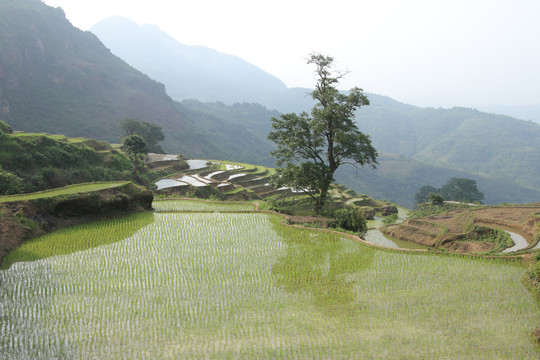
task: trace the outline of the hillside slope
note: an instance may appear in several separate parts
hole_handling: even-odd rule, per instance
[[[62,10],[49,7],[38,0],[0,0],[0,119],[11,125],[12,129],[36,132],[60,133],[70,136],[82,136],[117,142],[121,134],[116,123],[125,118],[132,118],[160,125],[167,137],[161,145],[166,151],[185,154],[188,158],[219,154],[222,158],[248,160],[245,156],[255,156],[255,160],[264,160],[268,153],[267,149],[241,151],[226,144],[258,143],[255,136],[237,124],[233,126],[225,120],[199,113],[173,101],[166,93],[164,85],[155,81],[127,64],[108,50],[94,34],[74,28],[67,20]]]
[[[504,116],[484,113],[476,110],[456,107],[451,109],[422,108],[401,103],[381,95],[368,94],[371,104],[357,112],[357,122],[360,129],[371,136],[374,146],[381,152],[400,155],[432,166],[470,173],[477,177],[489,177],[500,183],[511,184],[515,182],[521,187],[540,191],[540,165],[536,154],[540,154],[540,125]],[[162,80],[169,89],[174,89],[180,98],[191,98],[203,101],[220,101],[229,93],[239,95],[236,84],[222,82],[223,77],[231,75],[223,63],[221,70],[228,73],[219,75],[220,83],[213,87],[194,87],[190,85],[190,80],[198,77],[198,82],[202,84],[206,73],[213,74],[216,68],[209,60],[197,66],[188,65],[196,74],[181,74],[189,56],[196,58],[197,50],[181,44],[153,26],[139,26],[125,19],[112,18],[96,25],[94,29],[99,36],[116,53],[145,72],[159,71]],[[283,112],[294,112],[309,111],[313,103],[308,94],[309,89],[289,89],[271,85],[259,76],[254,76],[246,90],[255,88],[265,89],[267,95],[257,100],[266,107]],[[270,113],[267,119],[254,119],[233,118],[229,121],[248,130],[264,142],[270,127]],[[214,61],[223,61],[218,52],[208,53]],[[253,101],[253,97],[244,94],[240,101]],[[130,33],[130,38],[126,42],[120,34]],[[242,76],[251,75],[251,70],[246,67]],[[533,201],[539,199],[525,199],[522,195],[519,201]],[[216,106],[210,105],[215,115]],[[197,105],[196,109],[200,110],[205,106]],[[179,61],[169,61],[161,58],[174,59]],[[222,106],[218,111],[227,112]],[[160,54],[167,56],[154,56]]]
[[[287,87],[282,81],[238,57],[222,53],[212,49],[200,46],[189,46],[179,42],[153,25],[139,25],[126,18],[118,17],[110,17],[93,26],[90,31],[97,35],[105,45],[111,49],[113,53],[124,59],[133,66],[143,71],[156,80],[167,83],[167,91],[175,100],[196,99],[203,101],[220,101],[231,104],[235,102],[255,102],[264,103],[264,100],[275,93],[286,91]]]

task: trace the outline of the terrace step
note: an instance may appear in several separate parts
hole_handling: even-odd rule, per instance
[[[280,194],[289,193],[293,194],[292,193],[289,189],[276,189],[271,191],[262,193],[258,193],[259,196],[264,199],[265,198],[276,195]]]
[[[266,177],[255,177],[255,178],[244,180],[239,181],[236,183],[245,187],[250,187],[254,186],[268,183],[269,179]]]

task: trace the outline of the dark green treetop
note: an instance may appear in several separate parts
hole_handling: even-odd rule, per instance
[[[135,156],[148,153],[148,148],[146,143],[143,138],[139,135],[130,135],[125,138],[123,142],[122,149],[131,156]]]

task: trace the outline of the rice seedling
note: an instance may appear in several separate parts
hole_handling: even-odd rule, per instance
[[[88,224],[77,225],[59,230],[27,241],[7,255],[3,260],[0,269],[8,269],[14,262],[29,261],[33,261],[46,258],[51,256],[68,254],[119,241],[134,234],[138,229],[149,224],[154,221],[154,214],[147,212],[141,212],[118,218],[93,222]]]
[[[348,359],[451,359],[538,358],[538,353],[528,339],[528,333],[539,324],[539,310],[531,296],[519,282],[524,268],[497,260],[474,260],[465,258],[407,254],[377,250],[334,234],[283,226],[277,216],[257,213],[195,213],[155,212],[155,220],[124,240],[67,255],[14,264],[7,270],[0,271],[0,353],[3,358],[18,359],[80,358],[85,359],[190,359],[194,358],[247,359],[315,359],[319,358]]]
[[[256,207],[255,203],[237,202],[219,202],[211,201],[191,200],[181,199],[183,200],[173,199],[161,199],[159,200],[154,200],[152,205],[155,210],[159,212],[172,212],[176,211],[193,212],[244,212],[255,211]]]

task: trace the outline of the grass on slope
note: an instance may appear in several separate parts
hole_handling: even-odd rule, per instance
[[[128,181],[122,181],[120,182],[101,182],[80,184],[70,185],[65,187],[47,190],[33,193],[12,195],[4,196],[0,196],[0,203],[15,201],[34,200],[36,199],[53,197],[63,195],[69,195],[73,194],[97,191],[105,189],[119,187],[128,184]]]

